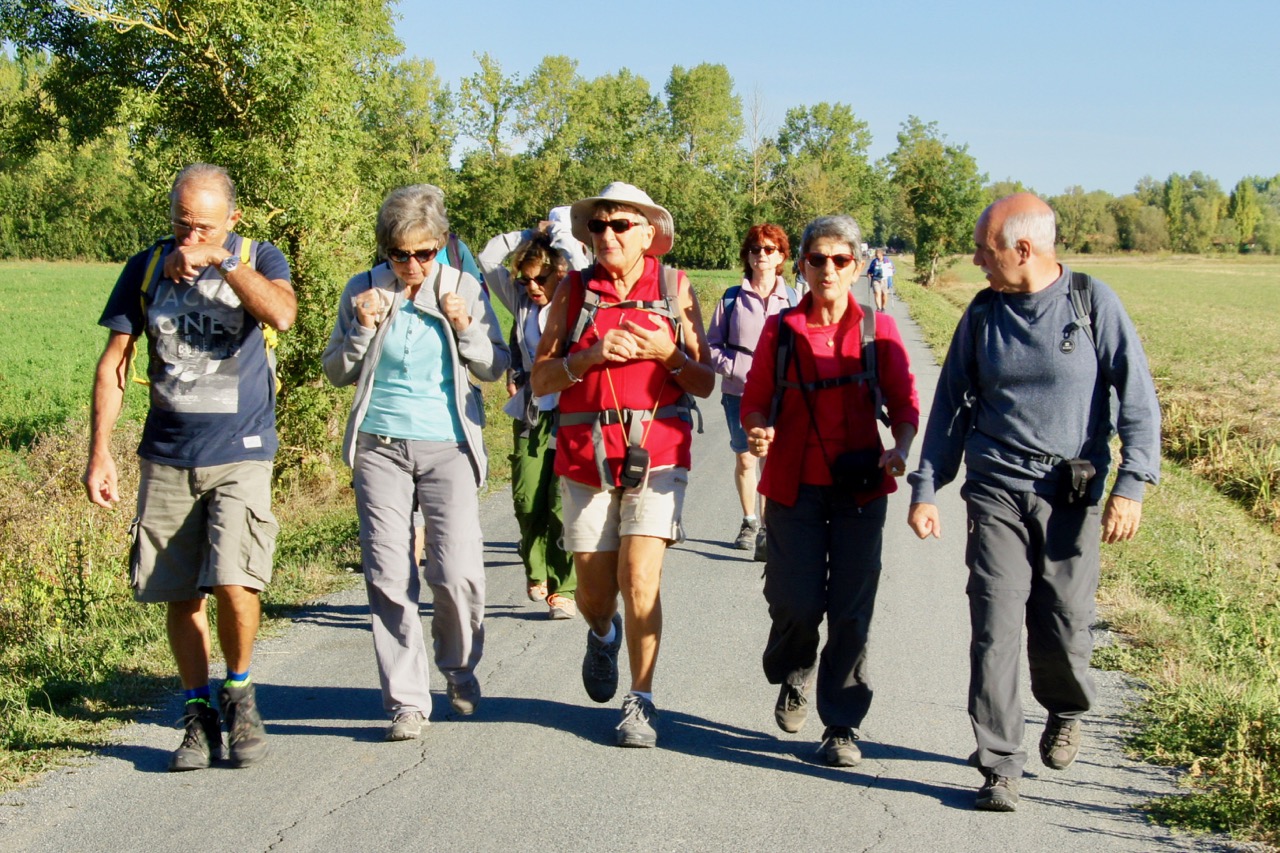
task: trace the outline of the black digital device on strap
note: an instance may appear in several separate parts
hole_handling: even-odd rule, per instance
[[[643,483],[650,464],[650,454],[645,448],[637,444],[631,444],[627,449],[623,459],[618,481],[625,488],[637,488]]]

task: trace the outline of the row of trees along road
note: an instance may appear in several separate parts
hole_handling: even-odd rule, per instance
[[[595,192],[611,179],[637,183],[673,212],[680,234],[670,261],[687,267],[732,268],[746,226],[765,220],[781,223],[794,238],[815,215],[847,211],[863,224],[870,242],[916,252],[920,280],[929,284],[952,255],[969,251],[972,223],[987,200],[1021,185],[989,184],[965,146],[948,142],[936,124],[909,117],[900,130],[895,151],[878,163],[870,160],[871,129],[844,103],[791,107],[777,128],[769,126],[758,92],[744,105],[723,65],[674,66],[660,96],[627,69],[586,80],[571,57],[549,56],[526,75],[506,73],[492,55],[477,55],[478,70],[453,88],[441,81],[429,60],[405,58],[384,0],[178,2],[174,0],[0,0],[0,36],[11,49],[0,56],[0,257],[121,259],[167,230],[166,185],[177,168],[199,159],[227,166],[239,185],[245,234],[277,243],[291,260],[300,301],[299,322],[283,339],[281,417],[288,459],[307,461],[328,446],[335,400],[318,367],[336,296],[348,275],[372,261],[372,216],[388,188],[425,180],[445,188],[453,227],[472,245],[544,217],[549,208]],[[1228,198],[1211,178],[1195,174],[1140,182],[1134,194],[1116,198],[1075,188],[1050,200],[1061,214],[1063,244],[1077,251],[1260,247],[1274,252],[1280,242],[1280,179],[1243,181]]]

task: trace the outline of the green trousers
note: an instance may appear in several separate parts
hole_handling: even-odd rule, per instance
[[[549,446],[552,435],[552,413],[546,412],[540,415],[536,424],[524,435],[524,424],[514,420],[514,451],[511,457],[511,479],[514,508],[521,534],[519,549],[528,580],[535,583],[545,581],[549,591],[573,599],[576,588],[576,579],[571,556],[559,546],[564,528],[558,478],[554,472],[555,449]]]

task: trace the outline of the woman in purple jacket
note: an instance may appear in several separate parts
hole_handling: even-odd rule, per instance
[[[766,223],[751,226],[740,251],[744,272],[743,284],[728,288],[714,309],[708,331],[708,341],[714,370],[723,377],[721,382],[722,400],[730,432],[730,446],[736,456],[735,481],[743,513],[743,521],[734,545],[741,550],[755,550],[755,560],[764,560],[764,532],[756,511],[756,460],[748,451],[747,439],[740,422],[740,404],[753,353],[767,318],[797,303],[796,292],[786,284],[781,274],[789,255],[789,240],[779,225]]]

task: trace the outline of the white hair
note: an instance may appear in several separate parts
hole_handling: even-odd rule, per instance
[[[1056,236],[1056,217],[1051,207],[1041,211],[1028,211],[1011,214],[1004,219],[1000,235],[1002,248],[1008,249],[1016,245],[1019,240],[1028,240],[1037,253],[1050,254],[1054,251]]]

